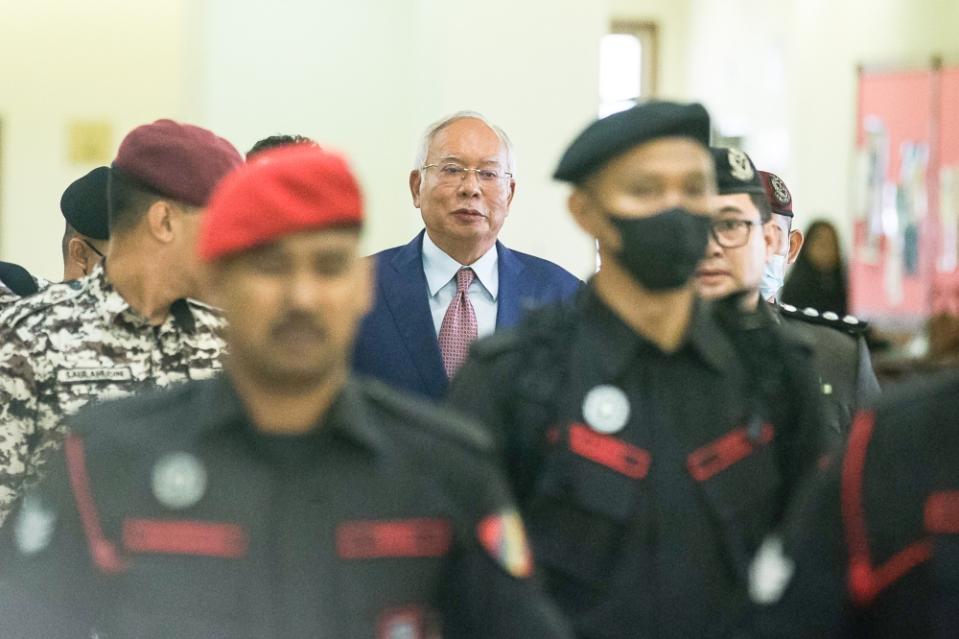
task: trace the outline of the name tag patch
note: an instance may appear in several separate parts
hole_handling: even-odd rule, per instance
[[[386,521],[364,521],[346,522],[340,525],[336,532],[336,544],[339,557],[346,559],[365,559],[395,557],[440,557],[447,553],[451,544],[452,534],[450,523],[444,519],[435,519],[424,518],[417,519]]]
[[[121,367],[89,367],[65,369],[58,370],[57,375],[58,382],[63,383],[76,383],[102,381],[111,382],[122,382],[129,381],[133,379],[132,373],[129,367],[123,366]]]
[[[647,451],[614,437],[596,432],[582,424],[573,424],[569,430],[569,447],[572,452],[593,462],[611,469],[630,478],[638,480],[647,476],[651,463],[651,456]]]

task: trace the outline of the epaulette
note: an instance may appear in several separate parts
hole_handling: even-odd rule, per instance
[[[31,316],[48,308],[79,296],[85,289],[83,280],[73,280],[65,282],[51,284],[37,293],[28,297],[22,298],[6,309],[0,316],[0,326],[12,328]]]
[[[810,307],[801,309],[789,304],[779,304],[776,308],[782,316],[813,324],[825,326],[857,336],[865,333],[868,329],[868,323],[852,315],[841,316],[833,311],[822,312]]]
[[[434,404],[404,395],[376,380],[364,378],[361,383],[362,390],[369,400],[385,411],[397,417],[399,422],[411,427],[429,431],[431,434],[470,450],[486,455],[494,450],[493,440],[487,433],[486,429],[459,413]]]

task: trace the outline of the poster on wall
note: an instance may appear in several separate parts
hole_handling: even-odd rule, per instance
[[[933,237],[938,217],[929,216],[931,203],[939,199],[930,192],[939,180],[930,178],[934,167],[936,99],[938,95],[938,71],[931,69],[916,71],[860,73],[857,133],[857,190],[852,259],[849,266],[851,310],[874,322],[912,327],[922,322],[929,314],[932,285],[935,273],[935,244]]]
[[[937,110],[938,120],[938,175],[937,210],[940,231],[935,239],[938,256],[930,310],[933,314],[946,313],[959,317],[959,68],[945,68],[940,73]]]

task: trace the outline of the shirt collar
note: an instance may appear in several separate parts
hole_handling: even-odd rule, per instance
[[[597,295],[594,286],[586,286],[581,302],[585,315],[593,320],[585,324],[587,344],[598,353],[603,353],[603,375],[612,379],[624,370],[640,352],[658,348],[622,321]],[[717,371],[725,371],[735,354],[728,339],[713,317],[709,304],[697,298],[694,302],[689,324],[682,344],[672,355],[689,350]]]
[[[380,430],[379,421],[369,414],[363,391],[359,382],[350,378],[318,424],[322,432],[345,438],[374,452],[383,452],[389,447],[387,436]],[[207,413],[203,423],[208,431],[255,428],[252,424],[243,402],[227,374],[221,374],[214,379],[198,383],[199,390],[195,404],[197,413]]]
[[[424,271],[427,281],[430,296],[432,297],[452,279],[461,268],[468,266],[473,270],[476,277],[495,302],[498,295],[498,252],[495,244],[480,258],[470,265],[462,265],[447,254],[431,240],[428,233],[424,233],[422,253]]]

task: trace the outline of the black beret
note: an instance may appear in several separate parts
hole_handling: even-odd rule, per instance
[[[715,164],[718,193],[722,195],[741,193],[765,195],[765,190],[761,178],[752,161],[746,153],[738,149],[710,147]]]
[[[684,104],[662,101],[649,101],[598,120],[589,125],[569,146],[562,157],[553,177],[558,180],[574,183],[578,183],[593,173],[608,161],[633,147],[655,139],[667,137],[686,137],[694,139],[705,147],[709,145],[710,129],[709,116],[705,108],[698,103]]]
[[[79,233],[88,237],[99,240],[107,240],[109,236],[107,187],[110,170],[106,166],[96,168],[70,184],[63,193],[60,202],[61,211],[68,224]]]

